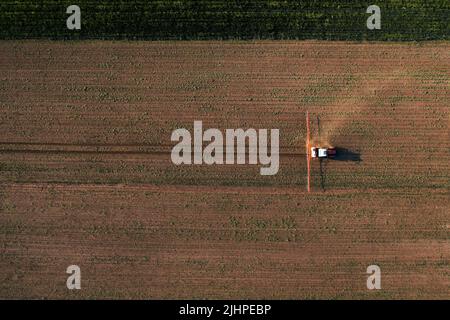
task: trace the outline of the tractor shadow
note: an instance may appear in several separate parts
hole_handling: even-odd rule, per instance
[[[335,158],[331,159],[333,161],[346,161],[361,162],[362,160],[361,155],[359,152],[353,151],[349,149],[340,147],[336,147],[336,154]]]

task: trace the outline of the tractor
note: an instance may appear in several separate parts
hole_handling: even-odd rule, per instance
[[[332,147],[327,148],[323,147],[311,147],[311,157],[314,158],[334,158],[336,155],[336,149]]]

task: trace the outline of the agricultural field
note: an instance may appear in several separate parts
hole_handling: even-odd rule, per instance
[[[85,41],[0,40],[0,267],[0,298],[55,298],[274,299],[450,299],[449,130],[450,43],[444,41],[413,43],[370,43],[310,41]],[[171,132],[178,128],[192,129],[195,120],[202,120],[204,128],[280,129],[280,167],[277,175],[261,176],[256,165],[174,165],[171,160]],[[310,113],[311,139],[337,147],[340,155],[336,160],[312,161],[312,192],[306,192],[305,113]],[[67,266],[75,264],[82,269],[82,290],[66,290]],[[366,268],[374,263],[382,269],[382,290],[368,291]]]
[[[63,0],[53,1],[17,0],[1,0],[0,5],[0,39],[54,39],[165,40],[188,40],[287,39],[356,40],[397,41],[450,40],[449,28],[450,2],[446,0],[410,0],[406,1],[392,0],[381,0],[375,1],[382,13],[382,29],[374,31],[366,28],[367,9],[371,2],[326,0],[316,1],[257,0],[241,0],[237,1],[221,0],[115,0]],[[67,19],[66,8],[76,3],[80,7],[82,14],[82,26],[80,30],[68,30],[63,22]]]

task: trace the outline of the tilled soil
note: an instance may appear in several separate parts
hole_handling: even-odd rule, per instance
[[[1,41],[0,46],[0,291],[1,298],[393,298],[450,298],[448,116],[450,61],[450,46],[447,42],[407,43],[294,42],[106,42]],[[203,120],[203,128],[280,128],[280,170],[275,176],[260,176],[259,165],[207,165],[175,166],[170,160],[172,130],[180,128],[192,129],[194,120]],[[313,141],[338,147],[338,160],[312,161],[312,193],[306,193],[305,112],[310,111]],[[366,266],[379,264],[382,274],[382,289],[371,291],[366,288]],[[81,266],[82,289],[71,291],[66,288],[66,267],[73,264]]]

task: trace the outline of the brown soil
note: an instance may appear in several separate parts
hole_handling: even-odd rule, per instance
[[[322,42],[99,42],[1,41],[0,46],[0,276],[0,298],[427,298],[450,299],[449,177],[448,146],[450,45],[443,41],[417,44]],[[259,176],[260,165],[176,166],[170,161],[171,131],[182,126],[191,130],[194,120],[202,120],[204,128],[280,128],[281,162],[278,175]],[[305,111],[310,111],[312,140],[340,148],[342,159],[312,163],[312,193],[306,194]],[[382,267],[382,291],[366,290],[366,268],[373,263]],[[66,287],[66,266],[79,264],[82,274],[82,291],[69,291]]]

